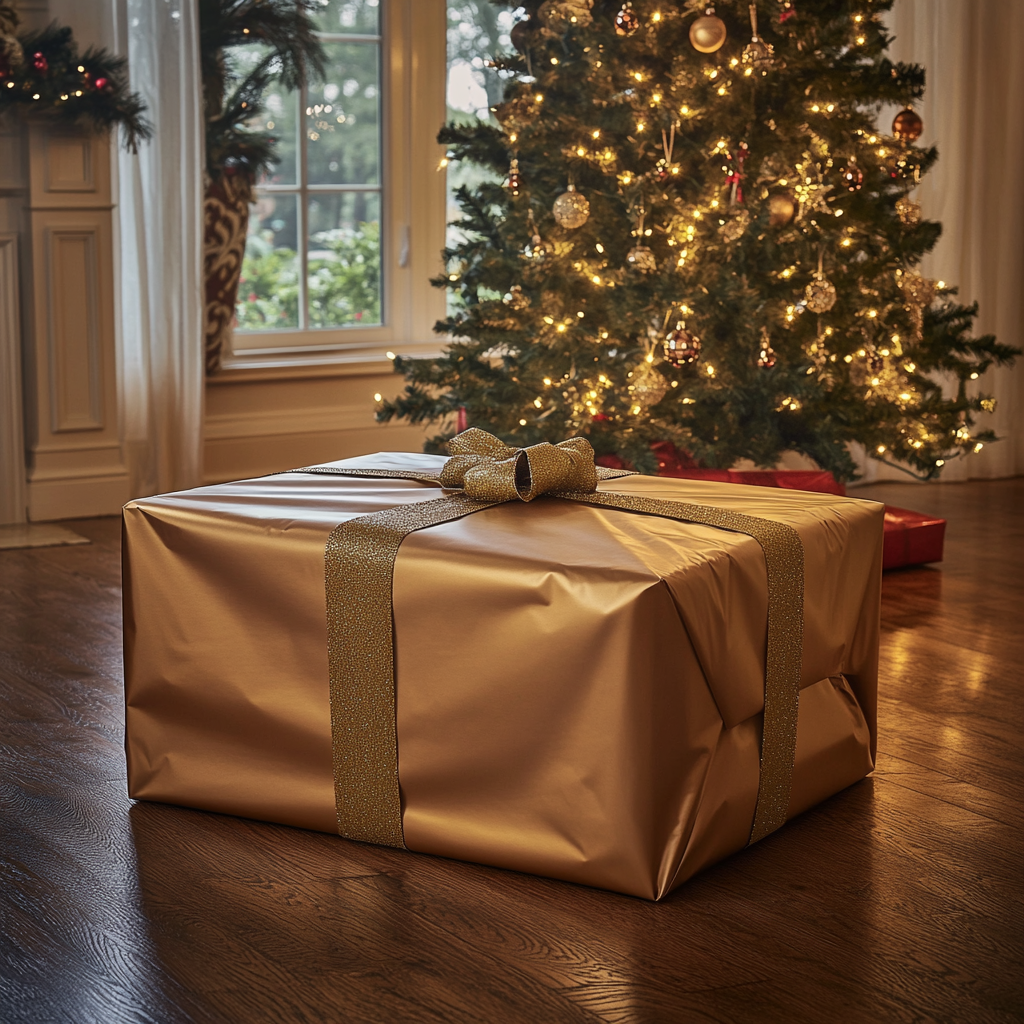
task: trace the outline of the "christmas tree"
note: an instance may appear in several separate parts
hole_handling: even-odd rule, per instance
[[[991,365],[1009,362],[1019,350],[970,333],[977,308],[957,303],[955,288],[927,279],[915,268],[939,238],[940,224],[923,220],[911,193],[938,153],[915,145],[923,125],[911,105],[925,90],[923,68],[889,61],[883,15],[893,0],[818,0],[698,3],[667,0],[548,0],[527,5],[511,36],[518,53],[493,56],[494,68],[508,81],[493,123],[448,123],[440,134],[450,161],[470,161],[505,178],[458,190],[460,241],[444,252],[448,273],[434,283],[455,293],[453,313],[436,328],[454,338],[438,360],[395,360],[408,380],[403,394],[378,409],[378,418],[442,424],[427,449],[438,450],[460,423],[481,426],[517,447],[582,433],[601,455],[650,473],[658,466],[651,444],[669,442],[702,465],[727,468],[742,458],[770,468],[786,450],[801,452],[844,481],[856,473],[849,442],[927,479],[996,437],[975,429],[975,415],[994,406],[973,384]],[[889,103],[904,108],[881,130],[878,112]]]

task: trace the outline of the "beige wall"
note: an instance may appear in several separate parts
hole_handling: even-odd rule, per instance
[[[258,377],[259,371],[237,371],[209,380],[206,391],[204,482],[209,483],[252,476],[384,450],[421,450],[425,436],[436,431],[404,425],[374,423],[375,392],[390,397],[400,391],[404,379],[394,374],[327,376]]]

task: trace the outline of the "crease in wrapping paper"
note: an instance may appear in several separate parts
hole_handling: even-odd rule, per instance
[[[406,840],[412,849],[544,874],[654,899],[746,841],[756,793],[757,717],[725,728],[702,668],[675,606],[685,603],[687,568],[708,562],[765,572],[755,542],[701,526],[675,526],[675,544],[667,542],[663,521],[552,501],[530,510],[531,550],[524,550],[517,510],[503,506],[407,538],[396,566],[394,604],[397,633],[398,737]],[[216,486],[134,502],[126,506],[126,665],[130,795],[334,832],[323,588],[323,546],[337,522],[431,496],[422,485],[403,481],[276,477]],[[791,815],[865,775],[872,764],[882,507],[865,501],[792,493],[766,495],[757,488],[630,477],[614,489],[782,517],[800,532],[807,558],[804,672]],[[757,602],[719,602],[732,622],[731,641],[763,650],[763,604],[756,630]],[[436,472],[441,459],[400,453],[348,462]],[[447,641],[453,621],[465,622],[466,644],[454,653]],[[581,654],[573,659],[558,640],[569,626]],[[806,743],[817,735],[825,746],[810,769]],[[495,683],[487,694],[472,682],[485,667]],[[847,678],[848,700],[828,679]]]

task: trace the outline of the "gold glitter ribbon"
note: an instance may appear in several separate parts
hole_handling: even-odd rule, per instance
[[[292,471],[327,475],[414,480],[456,490],[441,498],[399,506],[345,522],[332,531],[325,550],[326,594],[334,775],[339,834],[347,838],[404,848],[398,763],[394,670],[393,573],[400,544],[412,532],[446,523],[509,500],[530,501],[542,495],[584,504],[704,525],[744,534],[756,540],[765,555],[768,585],[768,616],[765,697],[758,794],[749,844],[758,841],[785,823],[790,797],[795,754],[802,649],[804,573],[802,544],[796,530],[785,524],[709,506],[597,491],[597,481],[631,474],[595,466],[593,449],[584,438],[514,450],[483,430],[472,428],[449,441],[452,456],[439,473],[321,466]]]

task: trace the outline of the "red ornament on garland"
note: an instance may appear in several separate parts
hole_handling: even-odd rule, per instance
[[[32,64],[34,69],[41,73],[47,72],[49,67],[48,61],[45,55],[40,51],[36,51],[32,56]]]
[[[106,77],[100,76],[95,79],[94,85],[97,90],[102,90],[106,88],[109,83],[109,81]]]
[[[614,23],[616,33],[621,36],[630,36],[638,29],[640,24],[639,17],[633,9],[631,2],[626,2],[615,16]]]

